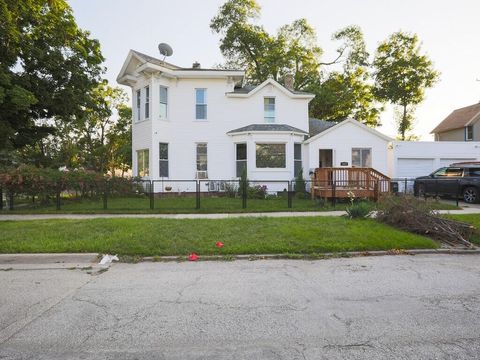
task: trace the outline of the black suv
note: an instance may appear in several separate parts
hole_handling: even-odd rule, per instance
[[[456,163],[452,164],[448,167],[443,167],[437,170],[428,176],[419,177],[415,179],[414,188],[416,196],[427,196],[431,195],[438,196],[446,196],[461,197],[466,203],[477,203],[480,199],[480,162],[475,162],[471,163]]]

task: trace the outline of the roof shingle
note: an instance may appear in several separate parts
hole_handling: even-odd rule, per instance
[[[461,128],[467,126],[468,123],[477,118],[480,118],[480,103],[475,104],[455,110],[449,115],[436,127],[430,133],[438,133],[450,130]]]
[[[252,124],[247,126],[232,130],[226,133],[228,134],[232,134],[246,132],[267,132],[271,131],[278,132],[295,132],[300,133],[307,134],[307,132],[297,128],[288,125],[282,124]]]

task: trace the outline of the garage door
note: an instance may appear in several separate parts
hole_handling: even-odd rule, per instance
[[[415,178],[415,177],[428,175],[435,170],[434,165],[434,158],[414,158],[416,159],[408,158],[398,158],[396,176],[400,178]]]
[[[455,158],[449,159],[445,158],[441,158],[440,161],[440,167],[448,166],[453,163],[462,162],[472,161],[476,161],[476,159],[474,158]]]

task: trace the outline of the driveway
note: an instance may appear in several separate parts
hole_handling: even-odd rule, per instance
[[[0,359],[290,359],[477,359],[480,351],[480,257],[475,255],[418,255],[414,256],[392,256],[306,261],[287,260],[216,262],[115,264],[106,272],[96,275],[88,274],[83,270],[22,270],[0,271]]]

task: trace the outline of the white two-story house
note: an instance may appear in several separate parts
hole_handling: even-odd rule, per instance
[[[293,79],[287,79],[285,87],[271,78],[256,86],[244,85],[244,71],[236,70],[204,69],[196,62],[191,68],[183,68],[132,50],[128,55],[117,79],[119,83],[132,88],[133,125],[133,175],[149,180],[157,180],[154,191],[162,191],[167,186],[180,191],[195,191],[196,180],[215,182],[238,179],[245,169],[250,181],[292,181],[302,168],[305,179],[312,170],[319,167],[370,167],[391,177],[411,177],[428,174],[436,166],[465,159],[480,158],[478,142],[471,142],[468,148],[464,144],[437,145],[427,142],[409,142],[395,143],[387,136],[352,119],[337,123],[308,118],[308,105],[315,95],[293,90]],[[277,185],[281,189],[285,188],[285,183]]]
[[[182,68],[132,50],[130,51],[118,77],[118,83],[132,87],[133,131],[132,139],[133,163],[133,174],[150,180],[186,180],[197,179],[226,180],[238,178],[245,168],[250,180],[292,180],[303,166],[308,177],[308,166],[304,165],[306,152],[302,144],[309,133],[308,105],[315,95],[289,89],[270,79],[255,87],[242,87],[245,72],[236,70],[203,69],[196,63],[190,68]]]

